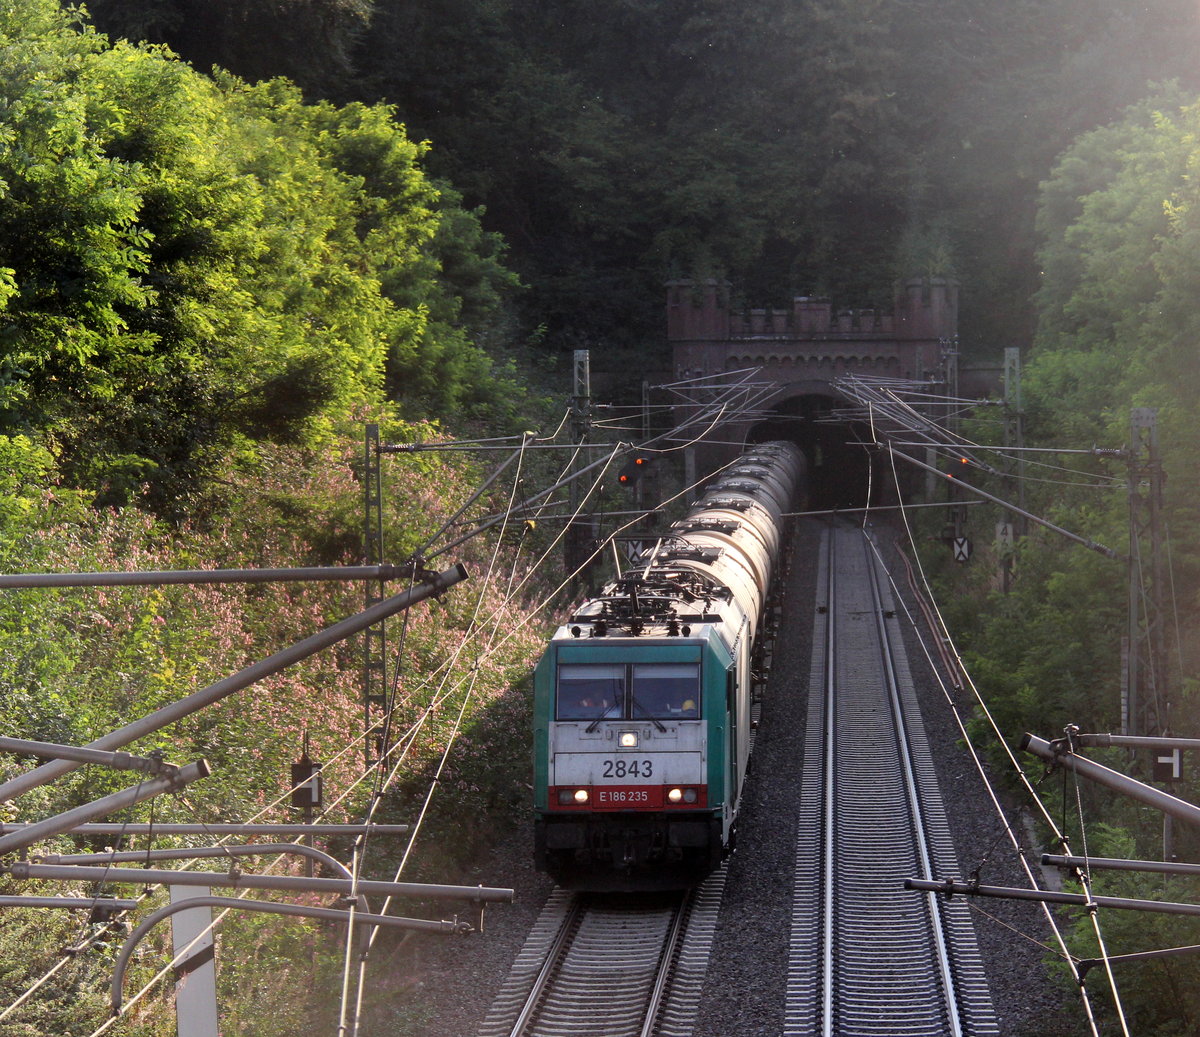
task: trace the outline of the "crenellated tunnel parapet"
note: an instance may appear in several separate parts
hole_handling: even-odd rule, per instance
[[[861,372],[915,380],[929,379],[940,371],[946,345],[956,339],[958,327],[958,281],[946,278],[916,278],[897,283],[891,313],[873,309],[835,310],[828,299],[800,296],[793,299],[791,308],[731,309],[729,283],[712,279],[702,281],[676,280],[667,283],[667,331],[676,379],[698,378],[750,366],[779,369],[780,381],[830,380],[843,374]]]
[[[937,392],[947,390],[952,367],[956,375],[959,283],[947,277],[910,278],[895,285],[892,309],[837,310],[828,298],[796,296],[790,308],[732,308],[730,284],[719,280],[676,280],[667,283],[667,330],[676,380],[693,383],[754,369],[753,381],[773,386],[751,416],[732,419],[705,442],[694,447],[694,462],[701,470],[728,460],[742,443],[787,438],[801,447],[808,459],[813,503],[820,507],[860,506],[862,487],[872,484],[867,472],[868,456],[860,443],[870,432],[837,423],[834,417],[842,402],[834,382],[851,374],[926,383]]]

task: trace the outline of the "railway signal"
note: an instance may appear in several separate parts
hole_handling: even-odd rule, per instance
[[[304,809],[308,815],[323,806],[322,763],[311,760],[307,753],[307,733],[305,739],[305,747],[300,761],[291,765],[291,802],[293,807]]]
[[[618,476],[618,482],[621,486],[632,487],[636,486],[649,467],[652,459],[647,455],[638,453],[631,456],[622,469]]]
[[[968,467],[972,464],[971,459],[965,456],[958,456],[950,468],[944,474],[950,479],[960,478],[965,474]]]

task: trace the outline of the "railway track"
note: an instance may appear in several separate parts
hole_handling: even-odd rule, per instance
[[[787,976],[780,976],[785,1035],[799,1037],[990,1037],[999,1031],[966,902],[906,891],[904,880],[960,874],[901,639],[892,594],[869,542],[858,529],[832,528],[821,545],[819,608],[815,621],[806,740],[796,796],[799,814]],[[686,897],[587,895],[554,890],[477,1037],[691,1037],[725,881],[724,867]]]
[[[803,765],[784,1032],[788,1035],[886,1035],[890,1037],[994,1034],[999,1033],[966,904],[904,891],[905,878],[956,875],[958,868],[915,698],[890,591],[870,543],[860,530],[832,527],[822,543],[819,604],[814,630],[809,712]]]
[[[479,1032],[479,1037],[684,1037],[691,1033],[719,908],[725,873],[723,868],[688,894],[637,895],[578,894],[559,889],[554,890]]]

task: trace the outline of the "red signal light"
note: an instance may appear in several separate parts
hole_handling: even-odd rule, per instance
[[[646,455],[634,455],[628,459],[625,465],[619,474],[617,480],[619,484],[626,486],[634,484],[643,474],[650,465],[651,458]]]

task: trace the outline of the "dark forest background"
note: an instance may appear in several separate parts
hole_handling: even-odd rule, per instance
[[[994,356],[1002,347],[1027,343],[1034,327],[1030,298],[1038,286],[1034,231],[1037,188],[1058,154],[1077,134],[1109,121],[1165,80],[1200,89],[1196,10],[1191,0],[1012,0],[611,0],[603,5],[570,0],[158,0],[152,3],[94,0],[88,7],[100,30],[165,43],[202,71],[215,64],[251,80],[283,75],[299,83],[308,98],[389,102],[413,139],[433,142],[426,167],[461,192],[467,207],[483,206],[483,225],[504,235],[512,264],[526,285],[524,317],[552,349],[591,347],[604,352],[662,341],[662,281],[677,276],[726,277],[746,302],[782,305],[792,294],[826,294],[845,307],[888,303],[893,278],[932,273],[957,276],[963,284],[962,345],[968,355]]]

